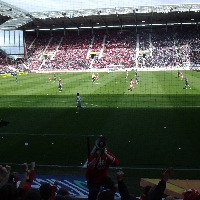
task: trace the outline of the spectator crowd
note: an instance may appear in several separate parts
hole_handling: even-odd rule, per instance
[[[7,55],[3,52],[0,52],[0,73],[4,73],[15,70],[24,70],[24,69],[45,71],[52,70],[56,71],[63,70],[81,70],[83,71],[92,68],[98,69],[107,67],[111,65],[120,65],[125,67],[123,68],[132,68],[136,67],[140,68],[145,67],[159,68],[166,67],[182,66],[185,64],[195,65],[200,63],[200,36],[199,31],[193,28],[184,30],[178,29],[168,29],[168,31],[164,30],[156,29],[152,32],[146,32],[143,30],[138,31],[137,33],[132,30],[107,30],[109,31],[97,30],[92,33],[90,31],[74,32],[69,32],[65,33],[58,31],[52,33],[45,31],[41,31],[38,33],[32,32],[27,32],[25,36],[25,51],[24,58],[19,58],[15,59]]]
[[[143,193],[138,197],[137,197],[129,192],[128,187],[124,180],[124,172],[120,170],[116,174],[116,178],[111,177],[109,174],[109,168],[110,166],[114,167],[118,166],[119,162],[116,156],[108,150],[107,145],[107,139],[103,136],[99,136],[95,142],[95,147],[92,151],[88,157],[87,166],[85,175],[88,188],[88,200],[112,200],[116,199],[115,194],[117,192],[119,192],[120,196],[117,200],[161,200],[164,198],[164,194],[168,180],[171,178],[174,171],[173,167],[170,167],[162,172],[161,175],[160,180],[157,185],[151,186],[147,185],[144,189]],[[36,175],[35,172],[35,162],[31,162],[30,166],[26,163],[21,164],[21,172],[22,176],[20,181],[18,172],[12,171],[11,166],[6,165],[5,167],[0,164],[0,200],[67,200],[71,200],[75,198],[69,194],[71,193],[64,187],[58,187],[58,181],[54,181],[53,186],[47,182],[43,182],[38,189],[32,187],[33,182]],[[200,200],[200,193],[196,190],[192,189],[188,189],[183,192],[183,200]],[[175,197],[171,196],[166,196],[164,200],[175,200]]]

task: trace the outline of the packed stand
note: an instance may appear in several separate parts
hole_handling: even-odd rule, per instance
[[[121,65],[128,68],[136,66],[135,65],[135,59],[134,57],[136,49],[136,37],[134,33],[130,31],[123,31],[125,32],[117,31],[109,31],[109,32],[105,34],[106,38],[102,56],[98,58],[98,57],[95,58],[93,64],[93,68],[103,68],[110,65]]]
[[[53,68],[59,69],[74,70],[81,70],[84,68],[89,68],[89,59],[86,58],[90,43],[91,43],[92,34],[88,32],[82,32],[78,35],[72,34],[67,34],[63,39],[54,57],[51,61]]]
[[[27,45],[26,47],[27,53],[27,62],[30,70],[37,70],[41,66],[42,62],[41,58],[43,55],[45,49],[48,44],[49,44],[51,37],[49,32],[43,32],[45,33],[40,33],[40,35],[36,36],[35,37],[33,41],[33,37],[28,38],[30,37],[27,36],[26,38],[27,44],[30,44],[30,46]]]
[[[157,185],[151,186],[146,186],[141,194],[139,198],[129,192],[128,187],[124,180],[124,172],[122,171],[117,172],[115,180],[107,175],[108,171],[107,169],[105,174],[104,170],[100,171],[98,177],[94,176],[98,170],[95,166],[101,156],[107,158],[108,167],[109,169],[109,165],[118,165],[118,161],[116,157],[110,152],[108,152],[106,148],[104,154],[101,148],[96,150],[98,151],[93,152],[90,156],[87,169],[86,174],[87,180],[87,184],[89,189],[88,200],[115,200],[113,199],[122,200],[160,200],[164,197],[164,193],[167,185],[168,180],[170,179],[174,171],[175,170],[171,167],[161,173],[160,180]],[[21,170],[22,176],[20,181],[18,172],[12,171],[11,166],[6,165],[4,168],[1,164],[0,167],[0,200],[71,200],[75,197],[70,196],[70,192],[64,187],[58,187],[58,181],[54,181],[53,185],[47,182],[43,182],[38,189],[32,187],[33,182],[35,177],[35,162],[31,162],[29,167],[28,163],[23,163]],[[200,194],[197,190],[193,189],[188,189],[182,192],[183,200],[200,200]],[[167,196],[164,200],[175,200],[174,196]],[[115,192],[119,191],[120,197],[115,197]],[[94,172],[92,168],[96,168]],[[101,181],[97,183],[95,180]],[[103,177],[100,176],[103,172]],[[109,186],[113,186],[110,189]],[[89,174],[87,172],[91,171]],[[102,188],[99,187],[102,185]]]
[[[157,67],[159,68],[168,66],[170,67],[174,67],[178,65],[179,64],[179,60],[177,56],[178,55],[176,46],[175,45],[174,33],[169,31],[167,33],[164,29],[163,31],[157,32],[155,32],[151,34],[152,50],[152,56],[150,59],[150,65],[153,67]]]
[[[131,30],[107,30],[109,31],[96,30],[92,35],[92,31],[69,32],[53,31],[26,32],[25,37],[25,59],[19,59],[15,60],[7,56],[2,52],[0,52],[0,73],[5,73],[16,69],[18,71],[26,69],[33,70],[48,70],[61,71],[74,70],[85,71],[91,67],[96,69],[105,68],[110,65],[120,65],[127,68],[131,67],[151,67],[156,68],[184,66],[184,64],[193,65],[200,65],[200,32],[194,28],[181,30],[180,28],[167,29],[156,29],[152,32],[139,31],[136,33]],[[96,53],[93,59],[91,57],[91,52]],[[137,33],[139,37],[137,42]],[[135,55],[139,55],[137,59]],[[138,46],[139,50],[135,47]]]
[[[58,181],[55,181],[54,184],[50,185],[49,183],[45,182],[40,185],[39,189],[33,188],[32,185],[35,175],[35,162],[31,162],[30,167],[30,169],[27,163],[22,164],[22,177],[20,181],[19,179],[18,172],[12,172],[11,170],[11,166],[6,165],[4,168],[1,164],[0,167],[0,200],[55,200],[57,195],[65,197],[65,199],[72,199],[67,189],[60,187],[58,190]]]
[[[183,64],[184,62],[186,63],[191,62],[195,64],[199,63],[200,65],[200,34],[198,30],[194,29],[190,28],[192,29],[183,30],[178,32],[177,37],[178,45],[180,53],[182,60]]]

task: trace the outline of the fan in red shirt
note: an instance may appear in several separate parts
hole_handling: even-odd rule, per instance
[[[109,166],[110,166],[114,167],[118,165],[118,160],[112,153],[107,150],[107,141],[105,137],[101,136],[96,140],[96,147],[95,151],[91,153],[88,159],[88,161],[86,173],[87,184],[89,191],[88,200],[96,200],[97,195],[100,190],[100,187],[104,187],[105,189],[109,189],[113,191],[114,194],[117,191],[118,187],[117,182],[108,175]]]

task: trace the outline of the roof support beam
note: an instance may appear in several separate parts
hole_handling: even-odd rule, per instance
[[[79,28],[77,24],[73,22],[70,18],[66,17],[67,20],[71,22],[71,24],[72,24],[78,28]]]
[[[122,20],[120,19],[118,14],[116,13],[117,18],[120,24],[122,25]]]
[[[106,26],[107,28],[107,25],[105,21],[101,15],[100,16],[100,12],[98,13],[100,18],[102,21]]]
[[[90,21],[89,21],[83,16],[82,16],[87,23],[92,26],[93,26],[90,19]]]
[[[55,20],[56,19],[51,18],[53,22],[54,21],[57,25],[61,26],[62,25]]]
[[[183,23],[188,15],[189,15],[190,11],[192,7],[190,7],[187,13],[181,23]]]

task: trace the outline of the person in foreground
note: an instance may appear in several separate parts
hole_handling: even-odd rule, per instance
[[[143,199],[146,200],[161,200],[163,195],[166,188],[166,183],[169,179],[173,173],[174,170],[173,167],[169,167],[166,171],[162,172],[161,179],[158,184],[149,191],[149,195],[148,195]]]
[[[193,189],[188,189],[184,191],[183,194],[184,197],[183,200],[200,200],[200,194],[197,190]]]
[[[91,200],[96,200],[96,199],[101,187],[105,188],[103,189],[108,189],[112,191],[113,195],[114,195],[117,190],[118,186],[116,181],[108,175],[108,171],[110,166],[114,167],[118,165],[118,159],[112,153],[108,151],[107,146],[107,140],[105,137],[101,136],[96,140],[96,147],[95,151],[90,154],[88,160],[86,174],[87,184],[89,191],[88,199]],[[106,194],[106,193],[107,192],[103,193]]]
[[[122,171],[120,171],[118,172],[117,173],[118,188],[121,198],[121,200],[137,200],[136,196],[135,198],[134,195],[129,194],[128,188],[127,187],[123,180],[124,174],[124,172]]]
[[[158,184],[154,187],[151,188],[148,194],[144,198],[144,200],[161,200],[164,193],[164,191],[166,187],[166,183],[171,176],[173,172],[173,168],[171,167],[170,166],[167,170],[162,173],[162,175],[161,179]],[[121,171],[117,173],[118,187],[119,192],[121,197],[121,200],[136,200],[137,198],[132,195],[130,195],[126,185],[123,180],[124,173]]]

